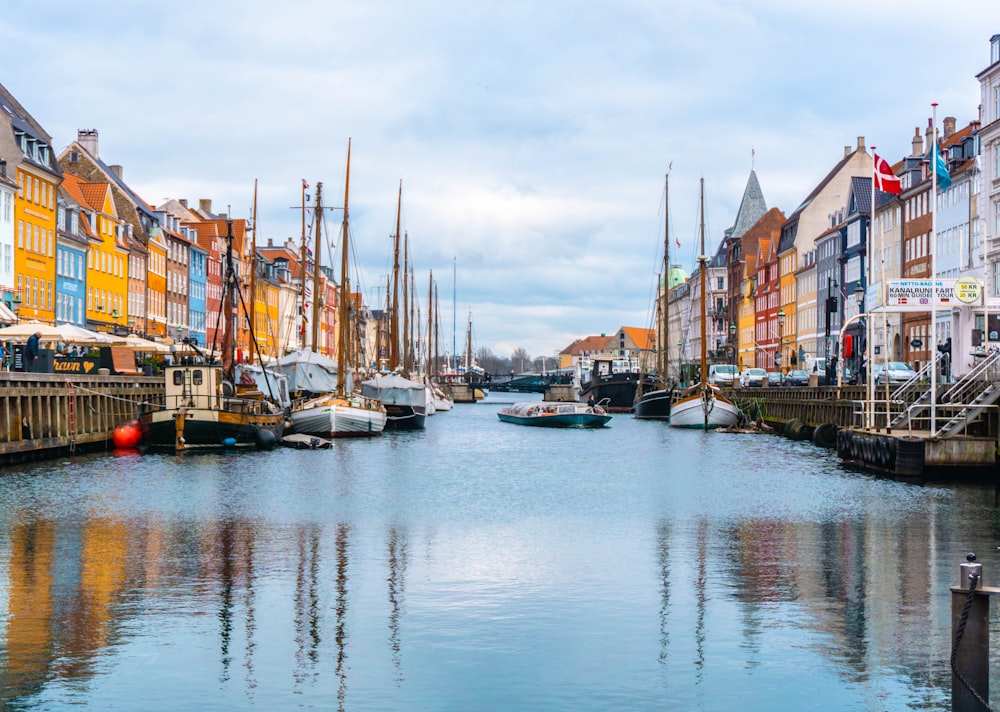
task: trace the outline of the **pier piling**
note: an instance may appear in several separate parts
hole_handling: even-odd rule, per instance
[[[967,562],[960,565],[960,585],[951,588],[952,638],[951,662],[952,678],[952,711],[957,712],[972,712],[989,708],[989,596],[1000,594],[1000,588],[982,586],[983,574],[982,564],[976,563],[976,555],[971,553],[967,555]]]

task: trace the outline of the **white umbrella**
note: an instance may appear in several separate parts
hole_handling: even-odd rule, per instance
[[[24,340],[36,333],[41,333],[40,340],[51,341],[58,341],[63,339],[62,335],[57,328],[51,325],[33,321],[27,321],[0,329],[0,340],[13,340],[17,341]]]
[[[165,344],[145,339],[135,335],[130,335],[123,340],[125,346],[135,351],[145,352],[166,353],[170,351],[170,347]]]
[[[51,340],[58,340],[68,344],[99,346],[104,345],[124,344],[124,338],[105,333],[91,331],[70,323],[61,324],[54,328],[60,333],[60,338]]]

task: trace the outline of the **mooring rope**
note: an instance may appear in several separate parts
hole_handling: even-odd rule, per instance
[[[970,574],[971,583],[968,595],[962,611],[959,623],[956,629],[951,655],[950,663],[952,672],[967,690],[980,704],[986,710],[993,712],[993,708],[989,704],[972,686],[971,684],[957,668],[956,660],[958,647],[964,635],[965,628],[979,578],[979,574]]]

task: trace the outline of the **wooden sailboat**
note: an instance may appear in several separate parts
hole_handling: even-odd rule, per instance
[[[186,358],[165,368],[165,401],[141,413],[139,419],[143,433],[142,444],[152,449],[164,449],[178,452],[235,448],[271,449],[284,434],[286,415],[282,408],[264,396],[255,383],[243,383],[236,375],[235,352],[235,308],[238,301],[245,306],[245,302],[237,297],[237,286],[233,255],[232,220],[229,219],[224,270],[223,331],[221,349],[222,363],[202,357]],[[256,340],[251,332],[251,342],[255,344]]]
[[[658,298],[656,311],[658,325],[657,332],[658,336],[656,370],[657,374],[654,390],[639,393],[633,410],[635,418],[665,420],[669,419],[671,402],[673,398],[672,389],[668,387],[668,362],[667,355],[670,342],[669,337],[669,271],[670,267],[669,252],[670,247],[668,206],[669,196],[669,173],[665,179],[664,207],[665,220],[664,239],[664,255],[662,269],[663,288],[662,299]]]
[[[700,267],[700,314],[701,318],[700,383],[681,391],[675,391],[670,414],[670,425],[674,427],[709,429],[732,426],[738,420],[739,412],[734,403],[722,395],[718,388],[708,383],[707,377],[708,373],[706,343],[707,338],[706,317],[707,272],[709,259],[705,253],[704,192],[704,179],[700,185],[700,253],[698,258]]]
[[[433,380],[434,366],[437,361],[437,318],[438,314],[435,301],[435,288],[432,270],[429,276],[428,309],[428,328],[426,346],[426,359],[425,380],[428,390],[432,397],[436,411],[445,412],[451,410],[453,406],[453,400]]]
[[[341,242],[341,276],[338,300],[338,333],[336,370],[337,380],[334,391],[296,403],[289,416],[293,432],[324,437],[361,437],[380,435],[385,428],[387,416],[385,407],[377,400],[352,391],[348,358],[352,348],[352,323],[350,307],[351,298],[349,272],[349,207],[350,145],[349,141]],[[318,275],[321,251],[322,183],[318,183],[316,194],[316,234],[314,274]],[[314,288],[313,309],[313,350],[317,345],[319,317],[318,310],[318,285]]]
[[[380,400],[386,409],[387,416],[386,429],[424,429],[427,412],[427,390],[424,384],[401,375],[400,371],[406,372],[408,349],[405,338],[401,340],[399,327],[400,239],[402,182],[400,183],[397,211],[397,222],[394,240],[394,254],[391,302],[389,308],[389,368],[394,372],[387,374],[378,374],[373,378],[362,383],[362,394]],[[404,336],[407,329],[404,322]],[[404,291],[406,277],[404,272]]]

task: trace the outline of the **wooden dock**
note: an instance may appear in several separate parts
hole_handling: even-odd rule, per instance
[[[8,465],[30,460],[46,459],[57,455],[107,447],[115,427],[136,417],[143,403],[161,403],[164,395],[163,377],[117,376],[94,375],[90,376],[0,372],[0,464]]]

